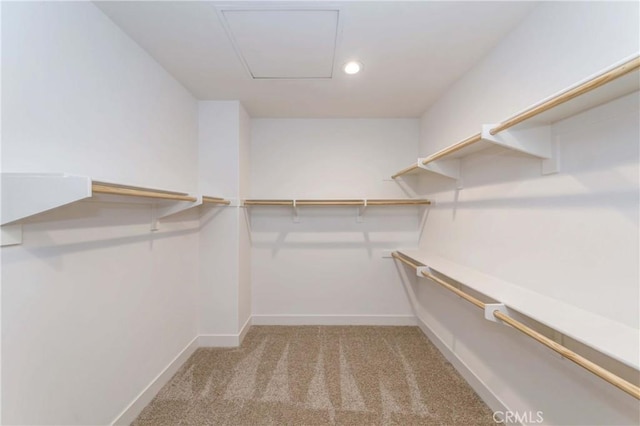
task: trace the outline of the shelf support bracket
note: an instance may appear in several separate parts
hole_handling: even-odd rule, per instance
[[[416,275],[421,278],[425,278],[423,274],[422,274],[423,272],[431,274],[431,269],[427,266],[421,266],[416,268]]]
[[[364,213],[367,207],[367,199],[364,199],[364,205],[362,206],[357,207],[357,213],[356,222],[359,223],[363,223],[364,221]]]
[[[293,216],[292,219],[294,223],[299,223],[300,221],[298,209],[297,202],[294,198],[292,201]]]
[[[462,189],[462,182],[460,170],[460,160],[456,158],[443,160],[442,159],[423,164],[424,158],[418,158],[417,162],[417,166],[422,169],[443,176],[456,180],[458,189]]]
[[[159,231],[160,219],[161,219],[180,212],[199,206],[203,204],[202,196],[198,195],[196,201],[192,202],[187,202],[179,201],[166,206],[162,206],[154,205],[152,211],[151,231]]]
[[[557,149],[554,137],[553,139],[550,125],[540,125],[523,128],[512,128],[504,130],[494,135],[490,133],[491,128],[496,128],[497,124],[484,124],[482,128],[481,136],[483,141],[527,154],[542,160],[541,174],[546,175],[553,174],[559,172]]]
[[[510,312],[508,308],[502,303],[495,303],[493,304],[485,304],[484,315],[485,319],[489,321],[504,324],[504,323],[493,315],[493,312],[497,310],[506,315],[510,316]]]

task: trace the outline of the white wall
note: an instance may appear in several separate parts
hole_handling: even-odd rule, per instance
[[[189,216],[176,217],[177,223],[162,222],[163,232],[149,233],[149,205],[82,202],[41,216],[24,227],[24,245],[2,248],[2,315],[3,337],[2,370],[3,424],[106,424],[114,420],[196,335],[195,307],[197,274],[197,220]]]
[[[252,258],[252,284],[254,323],[411,323],[413,316],[392,261],[382,257],[383,251],[417,244],[419,211],[417,207],[370,207],[365,211],[363,223],[356,223],[356,207],[299,208],[300,223],[293,223],[291,207],[254,207],[249,209],[251,218]],[[253,119],[252,124],[251,163],[251,198],[389,198],[406,196],[396,184],[388,180],[393,171],[416,153],[419,133],[417,119]]]
[[[396,170],[406,166],[407,158],[415,157],[419,135],[418,120],[414,119],[252,119],[251,171],[251,198],[363,198],[401,197],[406,195],[390,177]]]
[[[239,227],[238,232],[239,244],[238,248],[239,264],[239,281],[238,279],[239,293],[238,304],[239,307],[238,318],[240,328],[248,321],[252,314],[251,255],[251,237],[250,232],[249,217],[245,209],[239,209],[238,214]],[[251,118],[240,104],[239,119],[239,187],[238,198],[243,199],[247,198],[250,192],[251,176],[251,160],[250,156],[251,144]]]
[[[429,154],[478,132],[480,124],[498,122],[542,99],[583,79],[638,51],[638,5],[632,2],[557,2],[548,4],[542,3],[508,36],[499,43],[489,55],[452,86],[422,117],[421,154]]]
[[[190,192],[196,189],[196,157],[197,109],[193,97],[100,11],[91,4],[80,5],[61,2],[39,2],[29,5],[18,2],[2,3],[5,10],[2,27],[4,41],[2,62],[3,74],[3,159],[2,168],[4,172],[63,172],[91,176],[95,179]]]
[[[150,203],[81,202],[32,219],[24,227],[24,245],[2,248],[2,423],[7,424],[105,424],[111,422],[148,385],[196,335],[198,220],[195,212],[164,220],[158,233],[150,233]],[[197,102],[174,80],[90,2],[6,3],[2,3],[2,123],[2,171],[68,172],[111,181],[194,192],[196,188]]]
[[[213,346],[235,344],[238,335],[251,314],[250,295],[250,256],[247,226],[243,209],[235,207],[204,207],[205,211],[201,218],[200,248],[199,334],[207,336],[202,343]],[[237,201],[247,188],[248,153],[250,136],[249,118],[239,101],[201,101],[199,105],[199,149],[200,191],[206,195],[224,197]]]
[[[638,328],[638,210],[638,144],[639,136],[638,99],[636,94],[556,124],[553,131],[559,146],[561,173],[541,177],[539,161],[494,149],[462,160],[464,188],[457,192],[450,180],[424,175],[422,182],[423,192],[437,200],[437,205],[429,212],[420,247],[481,271],[559,299],[620,322]],[[421,118],[421,155],[427,155],[479,131],[482,124],[501,121],[521,109],[639,50],[639,3],[574,3],[543,3],[481,62],[446,92]],[[638,401],[506,327],[483,321],[474,308],[422,279],[417,290],[425,323],[462,362],[511,410],[542,410],[547,424],[638,424]],[[625,371],[613,363],[612,368]]]

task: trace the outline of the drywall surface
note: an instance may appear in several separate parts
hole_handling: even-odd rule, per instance
[[[31,219],[24,227],[24,244],[2,248],[2,424],[107,424],[113,421],[196,336],[198,220],[195,211],[162,220],[160,232],[150,233],[151,204],[121,200],[80,202]],[[196,188],[197,104],[191,96],[91,3],[3,3],[2,8],[2,123],[2,170],[18,172],[69,172],[117,182],[188,191]]]
[[[638,329],[638,189],[638,148],[639,132],[638,97],[637,93],[555,124],[553,130],[560,158],[560,174],[541,176],[539,161],[494,148],[462,160],[463,189],[456,191],[454,182],[425,174],[422,178],[422,192],[438,201],[427,217],[421,239],[421,247],[456,262],[513,283],[543,293]],[[421,153],[423,157],[479,131],[483,123],[494,123],[559,90],[639,51],[638,3],[571,3],[543,3],[481,62],[456,83],[421,118]],[[512,330],[482,320],[481,312],[422,279],[418,297],[426,324],[509,409],[520,412],[543,412],[544,423],[568,425],[591,424],[635,424],[640,422],[636,400]],[[613,370],[625,370],[611,363]],[[567,339],[567,344],[580,348]]]
[[[251,198],[363,198],[407,197],[407,195],[398,184],[389,178],[394,171],[406,165],[407,158],[415,157],[418,141],[418,120],[414,119],[252,119],[251,171]]]
[[[41,216],[24,227],[24,245],[2,248],[3,424],[106,424],[114,420],[196,335],[195,306],[197,274],[197,219],[183,215],[174,222],[164,221],[162,231],[149,233],[149,206],[111,203],[81,202]]]
[[[239,190],[239,125],[239,112],[240,104],[236,101],[202,101],[198,103],[199,109],[198,155],[199,191],[204,195],[231,198],[236,196]]]
[[[199,238],[200,274],[199,319],[199,334],[210,335],[230,335],[238,333],[238,268],[239,262],[238,213],[236,208],[228,207],[206,207],[201,219],[201,230]],[[199,159],[200,191],[207,195],[229,198],[237,198],[239,183],[239,103],[235,101],[201,101],[199,105]]]
[[[205,210],[201,217],[201,226],[199,238],[200,273],[200,291],[198,301],[199,335],[230,335],[238,333],[238,221],[236,209],[221,207],[201,207]]]
[[[196,165],[197,110],[194,98],[148,55],[93,5],[70,2],[4,3],[2,72],[3,172],[33,172],[68,173],[91,176],[98,180],[190,192],[195,192],[197,180]]]
[[[205,194],[224,197],[234,201],[234,206],[224,207],[206,207],[201,219],[200,246],[200,295],[199,302],[200,334],[208,336],[211,344],[226,336],[237,336],[251,315],[250,243],[244,209],[237,207],[237,201],[246,190],[249,164],[250,118],[238,101],[201,101],[199,105],[199,162],[200,190]]]
[[[239,289],[238,308],[239,306],[238,316],[239,326],[241,327],[248,321],[252,314],[251,285],[251,240],[249,218],[245,209],[240,208],[236,210],[238,215],[239,261],[239,275],[238,283]],[[238,198],[242,199],[247,197],[250,191],[251,161],[250,155],[251,141],[251,120],[244,108],[240,104],[239,109],[239,187]]]
[[[253,306],[254,322],[271,323],[370,323],[408,323],[414,319],[392,260],[382,257],[383,253],[401,246],[417,245],[419,207],[369,207],[364,211],[362,224],[357,222],[358,209],[354,207],[304,207],[298,209],[299,223],[293,222],[293,209],[286,207],[252,207],[247,209],[251,217]],[[386,181],[394,167],[401,167],[403,160],[416,155],[418,140],[418,119],[253,119],[252,124],[251,163],[251,198],[402,198],[407,196],[395,182]]]
[[[478,132],[481,124],[498,122],[567,87],[640,50],[637,34],[639,25],[638,4],[631,2],[554,2],[539,5],[511,34],[500,42],[492,52],[447,91],[422,117],[421,154],[427,155]]]

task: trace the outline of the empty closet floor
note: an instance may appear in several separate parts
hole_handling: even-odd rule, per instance
[[[247,335],[241,347],[232,349],[203,348],[197,350],[179,371],[137,418],[133,425],[204,425],[213,424],[240,425],[379,425],[386,424],[409,425],[494,425],[491,411],[417,327],[319,326],[254,326]]]

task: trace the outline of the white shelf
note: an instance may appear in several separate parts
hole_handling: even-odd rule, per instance
[[[535,127],[543,125],[549,125],[593,108],[610,102],[614,100],[640,90],[640,71],[638,54],[634,56],[611,66],[571,86],[556,93],[517,113],[502,122],[508,125],[510,129]],[[516,124],[509,125],[511,121],[527,115],[531,116]],[[614,73],[623,73],[620,75],[610,75]],[[580,94],[574,96],[575,92]],[[562,100],[568,97],[568,100]]]
[[[298,207],[323,207],[352,206],[357,208],[357,213],[356,222],[360,223],[364,221],[364,209],[371,207],[394,206],[411,206],[418,207],[433,204],[429,199],[414,199],[406,198],[404,199],[247,199],[243,201],[243,206],[250,208],[264,206],[278,206],[291,207],[293,211],[293,221],[297,223],[300,219],[298,213]]]
[[[91,178],[84,176],[76,176],[65,174],[38,174],[16,173],[2,173],[2,194],[1,225],[5,225],[33,215],[57,208],[92,196],[92,187]]]
[[[208,196],[192,196],[185,193],[94,181],[90,177],[65,174],[2,173],[2,207],[0,221],[2,229],[0,245],[13,245],[22,243],[20,220],[69,204],[97,196],[110,198],[116,196],[118,201],[123,197],[148,200],[153,203],[151,230],[157,230],[160,219],[204,204],[226,206],[231,204],[230,200]]]
[[[505,120],[500,123],[483,125],[481,132],[424,158],[419,158],[416,164],[406,167],[391,177],[395,179],[403,175],[424,170],[454,179],[459,179],[459,159],[496,145],[532,156],[543,160],[542,174],[556,173],[559,169],[555,160],[555,147],[552,140],[550,126],[554,123],[640,90],[640,58],[635,55],[611,66],[594,75],[542,100]]]
[[[433,270],[491,298],[506,305],[510,308],[623,363],[636,369],[640,369],[640,330],[544,295],[499,279],[445,259],[439,256],[415,250],[398,250],[401,254],[417,262],[427,266]]]
[[[512,128],[524,128],[552,124],[593,108],[610,102],[614,100],[640,90],[640,71],[636,70],[625,75],[600,87],[528,119],[516,125]]]

